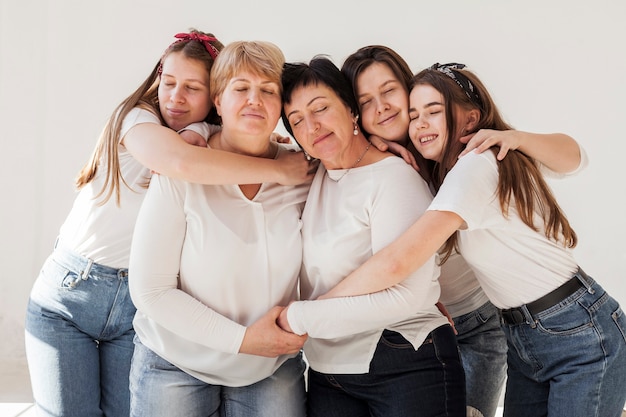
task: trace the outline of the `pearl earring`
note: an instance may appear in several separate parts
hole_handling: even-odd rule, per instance
[[[355,118],[354,123],[354,127],[353,134],[354,136],[358,135],[358,126],[357,122],[359,117],[358,114]]]

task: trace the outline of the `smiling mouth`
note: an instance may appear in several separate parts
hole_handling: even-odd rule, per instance
[[[326,139],[330,134],[324,134],[326,135],[320,136],[318,137],[313,140],[312,145],[314,146],[316,145],[320,142]]]
[[[379,125],[382,125],[387,124],[395,119],[397,115],[397,113],[390,116],[379,122]]]
[[[437,135],[427,135],[429,136],[424,136],[419,138],[419,142],[422,144],[427,143],[434,141],[437,137]]]

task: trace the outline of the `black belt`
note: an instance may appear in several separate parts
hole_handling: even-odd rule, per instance
[[[554,290],[540,298],[526,305],[528,312],[533,316],[559,303],[566,298],[571,295],[584,286],[578,277],[588,280],[589,278],[580,267],[574,277]],[[526,322],[526,318],[523,309],[520,307],[500,310],[503,321],[507,324],[521,324]]]

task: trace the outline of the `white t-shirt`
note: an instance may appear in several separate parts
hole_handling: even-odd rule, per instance
[[[160,176],[154,176],[137,220],[131,253],[129,280],[131,296],[138,310],[134,322],[135,331],[143,344],[190,375],[211,384],[231,386],[246,386],[270,376],[289,356],[270,358],[238,353],[246,328],[275,306],[285,306],[297,298],[298,277],[302,261],[301,224],[300,218],[308,190],[309,184],[294,186],[264,183],[255,197],[249,201],[237,185],[207,185],[193,184]],[[287,152],[293,146],[279,145],[279,152]]]
[[[302,235],[304,248],[301,281],[302,298],[311,300],[325,293],[374,254],[400,236],[424,212],[433,197],[423,179],[399,157],[388,157],[376,163],[352,169],[337,182],[327,177],[339,178],[346,170],[332,170],[327,173],[322,165],[314,178],[303,215]],[[417,350],[431,330],[448,323],[435,306],[439,298],[438,269],[434,255],[425,265],[400,284],[382,292],[361,296],[292,303],[288,311],[288,321],[296,334],[308,333],[309,337],[304,347],[306,357],[313,370],[326,373],[366,373],[383,330],[388,329],[400,332]]]
[[[138,212],[144,197],[151,174],[150,170],[138,162],[126,149],[123,145],[119,144],[118,149],[121,175],[128,186],[120,183],[120,205],[118,206],[114,194],[105,204],[99,204],[103,197],[95,198],[102,188],[106,172],[106,163],[100,164],[96,177],[79,191],[71,210],[60,230],[59,237],[59,245],[81,255],[91,259],[96,263],[116,268],[127,268],[133,230]],[[130,111],[123,121],[120,136],[120,141],[131,128],[141,123],[152,123],[161,125],[159,118],[152,112],[136,107]],[[190,129],[208,137],[211,132],[220,128],[216,126],[210,126],[205,123],[194,123]]]
[[[489,299],[482,289],[472,270],[462,256],[457,253],[453,253],[441,267],[441,273],[439,280],[441,287],[441,295],[440,300],[446,307],[451,316],[455,318],[461,315],[469,313],[475,310],[484,304]],[[548,178],[559,179],[575,175],[588,166],[588,158],[585,151],[581,146],[580,151],[581,159],[578,167],[574,170],[568,173],[558,173],[551,170],[544,165],[539,164],[539,168],[543,175]]]
[[[494,154],[490,151],[480,154],[470,153],[461,158],[448,174],[428,210],[450,211],[456,213],[466,222],[467,229],[459,231],[459,251],[473,270],[484,291],[492,302],[499,308],[510,308],[534,301],[567,281],[577,271],[577,264],[570,251],[559,242],[554,242],[545,236],[542,222],[538,216],[535,222],[540,231],[534,231],[520,220],[512,200],[507,219],[502,214],[497,196],[498,168]]]

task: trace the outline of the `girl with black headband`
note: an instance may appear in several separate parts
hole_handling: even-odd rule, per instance
[[[474,74],[456,64],[436,65],[420,72],[412,79],[409,108],[410,123],[409,134],[412,143],[420,154],[433,161],[428,170],[436,195],[427,212],[397,240],[376,254],[328,293],[330,297],[354,295],[384,290],[400,282],[444,245],[446,257],[456,248],[472,268],[489,299],[498,307],[508,344],[508,375],[505,398],[504,416],[620,416],[626,399],[626,318],[618,303],[578,266],[570,250],[578,243],[576,235],[542,176],[550,171],[520,151],[511,151],[502,161],[496,158],[497,148],[490,152],[461,154],[464,146],[458,139],[465,133],[482,129],[506,130],[511,128],[502,118],[487,90]]]
[[[497,309],[488,299],[471,269],[458,253],[454,252],[441,266],[439,281],[441,288],[440,301],[450,313],[455,326],[457,339],[466,377],[468,416],[494,417],[506,375],[506,338],[500,326],[500,320]],[[361,48],[346,58],[341,70],[351,81],[361,115],[359,122],[375,144],[380,137],[396,152],[401,155],[407,151],[406,146],[415,153],[408,136],[409,118],[409,87],[413,74],[407,62],[391,48],[380,45],[369,45]],[[517,149],[531,155],[551,169],[561,172],[580,171],[586,164],[586,154],[570,136],[562,134],[537,134],[511,130],[499,131],[485,129],[461,138],[462,142],[471,137],[466,149],[478,148],[482,150],[494,145],[500,146],[499,160],[505,156],[509,148]],[[466,80],[458,80],[468,91],[470,99],[480,102],[476,89]],[[429,161],[418,156],[417,160],[423,168],[420,172],[427,178]]]
[[[307,181],[309,165],[300,153],[284,153],[276,160],[250,157],[206,148],[206,141],[210,133],[218,130],[219,119],[212,107],[209,91],[209,73],[222,44],[211,34],[192,31],[178,35],[155,65],[146,80],[114,110],[91,156],[76,180],[78,193],[72,209],[61,228],[54,250],[45,263],[31,291],[26,320],[26,351],[35,403],[40,416],[102,416],[123,417],[129,415],[129,376],[134,334],[132,322],[136,310],[128,294],[128,272],[131,238],[137,215],[153,171],[194,182],[213,184],[255,183],[269,181],[293,184]],[[205,147],[190,146],[182,138]]]

